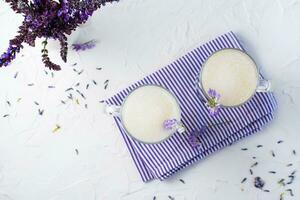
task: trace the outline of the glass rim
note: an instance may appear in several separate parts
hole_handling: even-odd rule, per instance
[[[214,55],[222,51],[227,50],[235,50],[249,57],[252,62],[254,63],[256,71],[256,75],[257,79],[256,84],[256,88],[248,99],[241,103],[236,105],[230,106],[228,106],[220,104],[221,107],[228,108],[233,108],[238,107],[245,104],[246,103],[254,96],[259,85],[260,76],[259,75],[259,69],[255,61],[246,51],[236,48],[232,48],[228,47],[230,48],[223,48],[218,50],[214,52],[206,58],[206,59],[201,66],[200,70],[197,77],[197,84],[196,84],[198,89],[201,90],[206,99],[208,99],[210,98],[206,91],[204,90],[202,82],[202,72],[208,60]]]
[[[155,142],[151,142],[143,141],[135,137],[129,132],[124,124],[124,122],[122,114],[122,110],[125,103],[129,96],[135,91],[140,88],[150,86],[158,87],[164,90],[170,94],[175,100],[179,109],[179,114],[180,118],[179,121],[181,121],[182,117],[181,118],[182,112],[182,111],[177,97],[168,89],[160,85],[156,84],[143,84],[145,85],[140,85],[130,91],[126,96],[122,102],[120,106],[120,118],[119,116],[122,126],[122,127],[125,131],[127,135],[131,137],[133,139],[141,143],[146,144],[157,144],[162,142],[168,139],[172,136],[178,131],[176,130],[175,130],[171,133],[165,138],[161,140]],[[163,127],[163,124],[162,125]]]

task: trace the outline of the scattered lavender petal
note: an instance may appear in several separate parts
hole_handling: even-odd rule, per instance
[[[168,194],[168,198],[171,200],[175,200],[175,198],[169,195]]]
[[[263,145],[258,145],[255,147],[259,148],[263,147]]]
[[[242,179],[241,183],[243,183],[248,179],[246,177]]]
[[[294,166],[292,165],[294,164],[290,163],[286,165],[287,167]]]
[[[292,189],[286,189],[286,192],[287,190],[290,194],[290,196],[294,196]]]
[[[96,85],[97,85],[97,82],[94,80],[91,81]]]
[[[89,88],[89,84],[87,84],[86,87],[87,90]]]
[[[179,181],[183,183],[184,185],[185,183],[185,181],[183,179],[179,179]]]
[[[96,68],[96,70],[103,70],[101,69],[103,68],[100,67]]]
[[[73,88],[69,88],[64,91],[67,92],[71,90],[73,90]]]
[[[79,82],[75,84],[75,87],[78,87],[80,84],[80,82]]]
[[[262,189],[264,187],[265,183],[265,181],[260,177],[255,177],[254,182],[254,186],[257,188]]]
[[[29,83],[28,86],[34,86],[34,83]]]
[[[258,162],[256,162],[252,164],[251,167],[251,168],[257,166],[258,164]]]
[[[276,171],[269,171],[269,173],[274,174],[276,174]]]
[[[293,150],[292,153],[294,155],[296,155],[296,150]]]
[[[249,169],[250,174],[253,175],[253,170],[251,169]]]
[[[284,186],[285,184],[284,180],[285,182],[285,179],[281,178],[283,179],[280,179],[277,183]]]
[[[275,154],[273,150],[271,150],[271,154],[274,158],[275,156]]]
[[[247,148],[241,148],[242,151],[247,151],[249,149]]]
[[[79,153],[78,149],[75,149],[76,155],[79,155]]]
[[[47,87],[49,88],[52,89],[50,88],[54,88],[56,87],[51,85]]]
[[[9,105],[7,106],[11,106],[11,105],[10,101],[6,101],[6,103]]]
[[[3,115],[3,118],[10,116],[8,115],[10,114],[7,114]]]
[[[85,51],[85,50],[94,48],[96,45],[96,40],[90,40],[90,41],[83,43],[76,43],[72,44],[73,50],[78,51]]]
[[[40,114],[42,116],[44,112],[44,110],[40,109],[38,109],[39,116]]]
[[[15,80],[17,77],[19,72],[16,72],[14,76]]]
[[[34,104],[38,106],[40,104],[38,102],[34,101]]]
[[[79,73],[78,71],[78,75],[82,74],[84,70],[82,69]]]
[[[277,140],[277,144],[283,143],[283,140],[279,140],[278,142]]]

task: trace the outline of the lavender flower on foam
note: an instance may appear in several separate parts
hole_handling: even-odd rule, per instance
[[[78,51],[85,51],[85,50],[94,48],[96,45],[96,40],[90,40],[90,41],[83,43],[76,43],[72,44],[73,50]]]
[[[51,62],[48,56],[48,50],[46,49],[47,43],[47,39],[59,40],[61,46],[61,50],[60,54],[63,61],[66,62],[67,58],[68,45],[66,36],[71,34],[79,25],[85,23],[90,16],[98,9],[103,6],[108,2],[119,1],[117,0],[45,0],[4,0],[10,4],[11,8],[17,13],[23,14],[24,18],[21,26],[19,27],[18,34],[15,38],[9,41],[9,46],[6,51],[0,57],[0,67],[9,65],[16,57],[16,55],[23,47],[22,43],[26,43],[34,47],[36,38],[44,38],[42,53],[42,60],[45,66],[53,70],[61,70],[60,66]]]
[[[174,128],[177,124],[177,120],[175,119],[168,119],[164,121],[163,126],[165,129],[169,129],[169,130]]]
[[[221,95],[214,90],[213,89],[209,89],[208,92],[207,91],[209,97],[207,103],[206,101],[206,105],[208,109],[209,113],[211,116],[215,116],[219,114],[221,106],[220,108],[220,106],[219,102]]]

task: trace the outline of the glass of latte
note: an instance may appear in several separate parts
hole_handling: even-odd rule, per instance
[[[264,79],[260,76],[258,68],[256,64],[252,58],[247,54],[243,51],[238,49],[229,48],[220,50],[212,54],[204,63],[199,74],[197,84],[199,89],[201,90],[204,97],[209,98],[208,91],[211,89],[215,90],[220,96],[219,102],[222,107],[234,107],[242,105],[248,101],[257,92],[265,92],[269,91],[271,86],[269,81]]]
[[[128,135],[134,139],[140,142],[145,143],[158,143],[164,141],[177,131],[180,132],[184,132],[185,130],[183,126],[180,122],[181,118],[181,112],[179,104],[176,98],[171,92],[164,88],[158,85],[145,85],[136,88],[127,95],[123,102],[121,106],[108,106],[106,112],[116,115],[120,118],[122,125]],[[165,128],[164,123],[168,120],[177,123],[171,128]]]

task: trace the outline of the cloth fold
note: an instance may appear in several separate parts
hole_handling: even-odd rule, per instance
[[[253,134],[261,130],[267,123],[273,119],[273,113],[277,105],[275,98],[271,92],[265,93],[257,93],[245,104],[241,106],[233,108],[222,108],[220,114],[215,117],[210,116],[206,107],[199,97],[199,92],[196,88],[196,81],[202,65],[207,58],[214,52],[224,48],[235,48],[244,50],[233,32],[229,32],[218,37],[193,50],[170,64],[149,75],[108,99],[105,103],[116,105],[121,105],[128,93],[138,86],[148,84],[155,84],[163,86],[172,92],[178,99],[182,112],[182,121],[187,130],[187,134],[175,133],[173,136],[159,144],[144,144],[136,141],[128,136],[121,123],[120,118],[114,117],[116,123],[126,144],[143,181],[146,182],[155,179],[163,180],[180,170],[204,158],[212,153],[229,145],[243,138]],[[199,148],[192,147],[189,143],[188,138],[188,133],[201,127],[201,126],[210,124],[221,124],[210,128],[204,134],[200,136],[202,144]],[[230,123],[221,123],[226,121]]]

